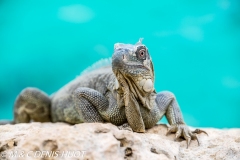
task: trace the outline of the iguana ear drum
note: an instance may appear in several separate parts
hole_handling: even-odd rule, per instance
[[[139,81],[139,86],[142,87],[145,92],[149,92],[153,90],[153,83],[151,79],[143,79]]]
[[[146,92],[151,92],[153,89],[153,83],[151,79],[147,79],[143,86],[143,90]]]

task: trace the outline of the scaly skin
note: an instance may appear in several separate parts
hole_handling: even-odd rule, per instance
[[[204,132],[200,130],[192,132],[183,121],[183,117],[176,99],[173,93],[166,91],[156,93],[154,87],[154,73],[153,64],[146,46],[141,43],[141,38],[138,43],[134,45],[130,44],[116,43],[114,47],[114,52],[112,58],[112,66],[103,67],[82,75],[78,77],[63,87],[53,95],[49,97],[43,92],[35,88],[27,88],[22,91],[17,98],[14,109],[14,123],[26,123],[31,121],[44,122],[66,122],[72,124],[76,124],[86,122],[109,122],[116,125],[120,128],[129,129],[138,132],[146,132],[144,130],[152,127],[165,115],[170,125],[168,132],[176,132],[176,138],[183,136],[187,141],[187,147],[192,139],[197,139],[196,134]]]

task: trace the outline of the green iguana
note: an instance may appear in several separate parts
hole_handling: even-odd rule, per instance
[[[26,88],[17,97],[14,108],[14,123],[27,123],[31,121],[42,122],[64,122],[72,124],[76,124],[86,122],[109,122],[118,126],[122,129],[129,129],[138,132],[146,132],[144,130],[152,127],[165,115],[170,125],[167,133],[176,132],[176,139],[182,136],[187,140],[187,148],[192,139],[197,139],[196,134],[200,133],[204,131],[198,129],[192,132],[184,122],[178,103],[173,93],[166,91],[156,93],[154,86],[154,69],[152,60],[146,46],[142,44],[142,38],[134,45],[130,44],[116,43],[114,46],[114,52],[112,56],[112,65],[99,68],[81,75],[64,86],[50,97],[47,94],[36,88]]]

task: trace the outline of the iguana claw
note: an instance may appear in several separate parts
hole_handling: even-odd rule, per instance
[[[186,139],[187,143],[187,150],[189,146],[191,141],[191,137],[190,137]]]
[[[127,130],[133,132],[133,131],[129,124],[127,123],[125,123],[119,126],[118,127],[119,130]]]
[[[198,129],[197,129],[191,133],[195,133],[198,134],[202,133],[206,134],[208,137],[208,133],[206,131]]]
[[[177,124],[169,126],[168,127],[166,136],[167,135],[170,133],[175,132],[176,134],[174,141],[176,141],[179,137],[183,136],[185,140],[186,138],[187,144],[187,148],[189,147],[191,140],[197,140],[198,144],[199,147],[200,145],[200,144],[199,140],[197,136],[197,134],[204,133],[207,135],[208,135],[207,132],[203,131],[204,130],[197,129],[194,131],[190,131],[188,127],[184,124],[180,124],[176,125]]]

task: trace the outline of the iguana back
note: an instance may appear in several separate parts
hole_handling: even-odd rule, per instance
[[[80,87],[84,87],[93,89],[97,91],[103,95],[104,97],[109,92],[110,92],[109,88],[112,88],[112,84],[114,83],[116,78],[115,77],[112,71],[112,70],[111,66],[105,66],[107,67],[102,67],[88,72],[81,75],[77,77],[73,80],[68,83],[60,89],[55,93],[53,95],[51,99],[51,113],[52,121],[55,122],[62,121],[66,121],[66,119],[68,123],[80,123],[83,121],[75,111],[74,106],[74,101],[72,96],[74,91],[78,88]],[[68,120],[68,117],[72,117],[70,118]]]

